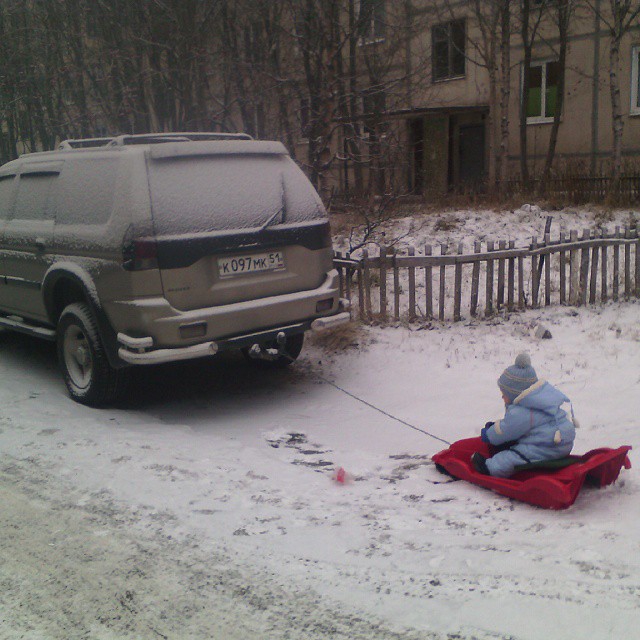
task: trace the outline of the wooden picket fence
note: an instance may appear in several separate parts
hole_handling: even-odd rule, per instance
[[[341,295],[352,303],[352,315],[368,323],[380,321],[401,321],[416,322],[428,320],[460,321],[467,317],[489,317],[497,313],[560,304],[577,306],[640,297],[640,239],[637,228],[618,227],[610,233],[601,229],[564,232],[554,241],[548,234],[540,241],[535,237],[527,248],[516,248],[513,241],[488,241],[485,245],[476,241],[472,253],[465,253],[463,245],[425,245],[420,252],[414,246],[401,253],[394,248],[380,247],[379,255],[370,255],[366,249],[356,260],[347,254],[335,253],[334,264],[340,275]]]

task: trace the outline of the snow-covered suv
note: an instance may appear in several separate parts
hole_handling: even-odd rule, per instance
[[[60,362],[70,395],[81,403],[98,405],[113,401],[124,387],[129,367],[202,357],[231,348],[243,349],[248,356],[280,366],[291,362],[301,351],[304,332],[349,320],[339,298],[338,276],[333,267],[329,224],[325,209],[313,187],[279,142],[256,141],[242,134],[199,134],[183,133],[65,141],[57,151],[27,154],[0,167],[0,326],[57,341]]]

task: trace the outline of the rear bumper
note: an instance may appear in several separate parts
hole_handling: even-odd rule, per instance
[[[137,365],[162,363],[209,356],[220,351],[237,348],[271,340],[280,332],[291,335],[309,330],[319,331],[348,322],[350,317],[343,302],[338,299],[337,274],[332,270],[321,287],[314,290],[294,293],[186,312],[180,312],[169,306],[164,298],[156,298],[134,303],[116,303],[108,310],[110,317],[129,317],[129,321],[118,332],[118,356],[124,363]],[[197,338],[182,339],[181,329],[201,325],[204,334]],[[317,302],[332,300],[332,307],[323,313],[317,313]]]
[[[346,323],[350,321],[350,312],[342,312],[333,316],[320,318],[313,321],[304,322],[239,336],[216,342],[211,341],[181,348],[156,349],[148,350],[144,347],[138,346],[141,342],[137,339],[133,339],[119,332],[118,339],[120,346],[118,354],[121,359],[131,365],[144,365],[157,364],[199,358],[213,355],[221,351],[240,348],[258,343],[267,342],[275,339],[278,334],[293,335],[307,330],[320,331]]]

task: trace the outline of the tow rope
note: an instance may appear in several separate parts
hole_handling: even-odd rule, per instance
[[[337,384],[317,373],[315,374],[319,379],[357,401],[395,421],[401,424],[447,445],[450,446],[451,442],[418,427],[384,410],[361,398],[341,387]]]
[[[384,410],[361,398],[341,387],[337,384],[314,371],[313,373],[322,381],[348,396],[372,409],[401,424],[447,445],[450,446],[451,442],[416,426]],[[285,343],[281,341],[280,346],[279,355],[288,359],[292,362],[296,361],[285,351]]]

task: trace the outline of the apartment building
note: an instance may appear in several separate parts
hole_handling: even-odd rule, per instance
[[[563,101],[561,100],[562,52],[557,0],[529,0],[528,41],[522,36],[522,3],[415,0],[401,4],[374,0],[382,20],[361,44],[362,49],[377,48],[382,56],[387,40],[396,37],[389,15],[401,5],[406,24],[420,25],[408,35],[404,56],[390,73],[404,89],[394,94],[394,101],[378,99],[385,109],[375,115],[379,139],[392,138],[396,144],[385,166],[394,168],[380,185],[417,194],[483,188],[497,177],[513,179],[521,176],[523,150],[527,170],[533,178],[541,176],[554,130],[554,118],[559,110],[552,169],[553,174],[608,175],[614,154],[614,125],[622,130],[620,141],[624,170],[632,171],[640,157],[640,19],[633,17],[634,6],[626,17],[627,22],[615,42],[610,2],[601,0],[567,2]],[[353,169],[346,160],[334,175],[333,189],[349,192],[349,177]],[[611,86],[611,69],[615,70],[619,84],[618,113],[615,120]],[[510,6],[508,28],[497,11],[504,5]],[[521,128],[521,107],[526,93],[526,124]]]

